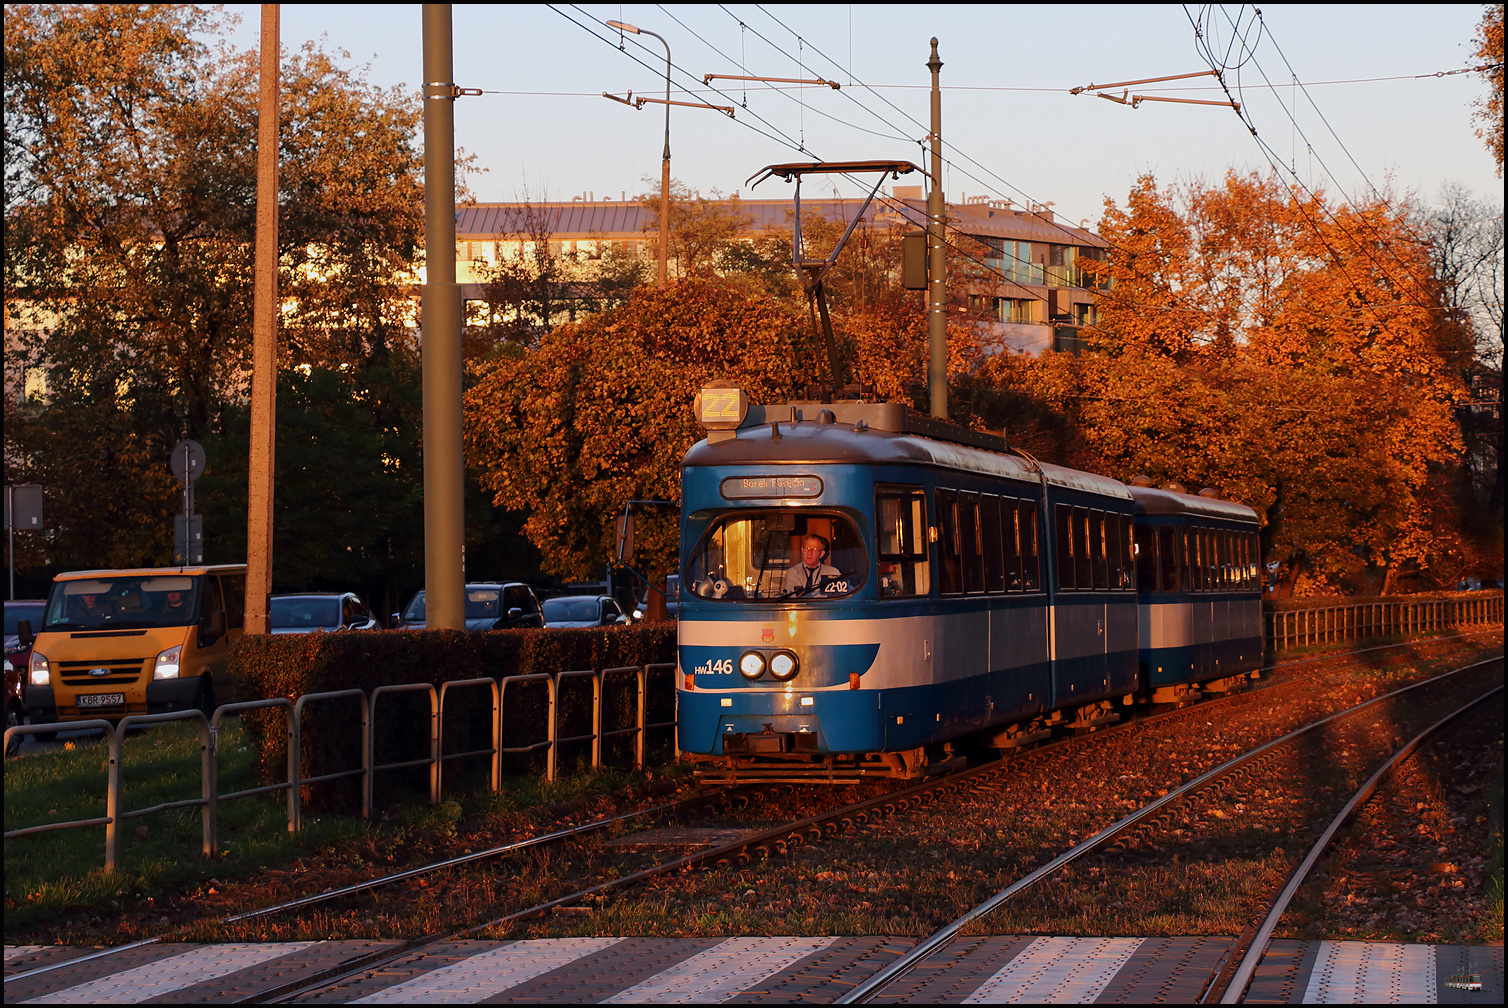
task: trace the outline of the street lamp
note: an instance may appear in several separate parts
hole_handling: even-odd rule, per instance
[[[661,193],[658,286],[662,288],[666,285],[668,276],[668,228],[670,172],[670,80],[671,56],[668,41],[656,33],[620,21],[606,21],[607,26],[627,33],[649,35],[660,40],[666,49],[666,112],[664,142],[662,161],[662,189]]]

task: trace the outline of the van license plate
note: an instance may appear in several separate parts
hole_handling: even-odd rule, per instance
[[[77,705],[80,709],[124,706],[125,698],[123,693],[114,693],[112,694],[103,694],[81,695],[77,697]]]

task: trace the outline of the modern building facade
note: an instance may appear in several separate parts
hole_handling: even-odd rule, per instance
[[[980,317],[987,318],[984,344],[989,350],[1032,353],[1078,349],[1080,330],[1097,322],[1099,292],[1107,286],[1087,273],[1087,262],[1104,260],[1108,244],[1091,231],[1056,221],[1049,206],[1019,206],[985,197],[971,197],[945,206],[950,233],[974,239],[968,246],[978,258],[966,277],[949,277],[950,290],[967,296]],[[533,257],[537,242],[549,242],[548,252],[586,267],[576,275],[591,277],[591,263],[618,257],[652,265],[658,251],[655,209],[628,198],[598,200],[590,192],[567,201],[530,203],[484,203],[457,210],[457,274],[471,319],[480,318],[489,299],[486,285],[500,263]],[[887,195],[872,201],[860,226],[915,231],[925,228],[926,208],[921,186],[896,186]],[[793,201],[737,199],[736,212],[749,222],[741,235],[750,239],[791,228]],[[803,199],[803,209],[846,225],[864,204],[860,199]],[[569,283],[561,283],[560,308],[564,318],[571,317],[590,299],[573,297]],[[671,276],[681,272],[672,258]]]

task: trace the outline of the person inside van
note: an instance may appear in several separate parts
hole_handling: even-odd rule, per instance
[[[112,614],[107,601],[97,594],[89,593],[69,597],[69,621],[91,625],[100,623]]]
[[[159,615],[165,625],[187,624],[192,621],[192,614],[186,592],[179,590],[168,590],[159,609]]]

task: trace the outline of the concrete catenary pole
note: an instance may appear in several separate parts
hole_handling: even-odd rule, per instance
[[[947,354],[944,223],[945,205],[943,189],[941,139],[941,104],[939,74],[943,64],[938,55],[938,40],[934,36],[931,40],[931,56],[927,65],[932,74],[930,143],[931,147],[931,188],[928,198],[928,237],[929,259],[928,269],[929,333],[929,394],[932,416],[943,419],[948,417],[947,392]]]
[[[278,249],[280,84],[279,79],[280,29],[278,4],[263,4],[261,24],[253,306],[253,347],[248,485],[247,581],[244,618],[246,633],[267,633],[272,564],[277,328],[278,292]]]
[[[464,628],[464,545],[461,308],[455,268],[455,186],[453,58],[451,4],[423,4],[423,36],[426,277],[422,297],[423,438],[425,505],[425,580],[427,628]]]

